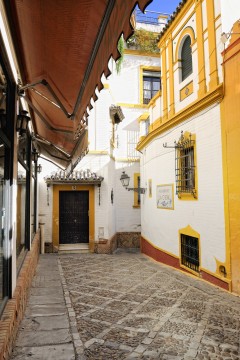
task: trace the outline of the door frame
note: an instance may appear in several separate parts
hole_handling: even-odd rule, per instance
[[[59,191],[89,191],[89,249],[92,253],[94,250],[94,244],[95,214],[94,203],[95,205],[94,198],[94,193],[95,185],[79,185],[75,184],[71,184],[65,185],[67,184],[57,185],[53,184],[53,208],[52,227],[53,247],[58,250],[59,246]]]

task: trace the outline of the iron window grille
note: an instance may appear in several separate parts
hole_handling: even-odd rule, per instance
[[[183,234],[181,234],[181,264],[194,271],[199,272],[199,242],[198,238],[197,238]]]
[[[156,94],[160,89],[161,88],[160,81],[160,72],[155,71],[143,71],[143,104],[148,104],[150,101]]]
[[[191,193],[196,198],[195,179],[195,168],[194,149],[194,145],[195,141],[190,133],[188,137],[184,137],[183,132],[179,140],[175,145],[175,165],[176,187],[176,193],[180,198],[182,193]]]

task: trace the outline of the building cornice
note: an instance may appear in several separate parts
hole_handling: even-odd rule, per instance
[[[187,107],[170,118],[166,122],[162,123],[159,127],[153,130],[145,137],[141,139],[137,146],[137,150],[141,150],[155,138],[155,137],[171,128],[184,121],[199,112],[203,110],[212,104],[223,98],[223,83],[217,87],[211,92],[207,94],[202,98],[197,100],[192,103]]]

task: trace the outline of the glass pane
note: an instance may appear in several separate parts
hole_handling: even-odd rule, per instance
[[[20,163],[18,161],[18,169],[17,190],[17,202],[16,206],[17,210],[17,233],[16,248],[17,260],[17,264],[18,268],[21,265],[24,254],[25,246],[25,217],[26,195],[26,171]]]
[[[160,90],[160,79],[156,81],[155,79],[153,82],[153,90],[156,91]]]
[[[5,158],[6,154],[5,145],[0,138],[0,307],[4,297],[6,296],[6,285],[5,287],[7,273],[6,268],[6,258],[5,260],[6,248],[5,223],[6,192],[5,169]],[[2,67],[0,65],[0,110],[1,130],[6,133],[6,125],[7,127],[6,118],[6,100],[7,86],[5,78]]]
[[[34,224],[34,194],[35,180],[33,176],[31,178],[31,237],[32,241],[35,233]],[[32,162],[32,170],[34,174],[34,165]]]
[[[3,282],[4,270],[4,248],[5,244],[4,243],[4,219],[5,215],[4,202],[4,189],[5,185],[4,176],[4,162],[5,150],[4,145],[3,145],[0,140],[0,302],[1,302],[4,296]]]
[[[147,81],[144,81],[144,89],[147,90],[151,90],[151,82]]]

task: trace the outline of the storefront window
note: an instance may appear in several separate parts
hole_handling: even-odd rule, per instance
[[[0,302],[3,300],[4,296],[4,254],[5,250],[4,235],[4,220],[5,216],[4,199],[4,188],[5,184],[4,177],[4,157],[5,153],[4,144],[3,144],[0,139],[0,215],[1,213],[0,220]]]
[[[31,178],[31,210],[31,240],[33,240],[35,232],[35,219],[34,214],[35,210],[34,203],[35,198],[34,194],[35,188],[35,181],[34,168],[34,164],[33,166],[33,170]]]
[[[2,68],[0,65],[0,314],[4,306],[5,300],[7,299],[8,291],[8,247],[8,243],[7,236],[8,238],[7,223],[7,217],[9,213],[8,201],[9,177],[9,166],[10,142],[8,138],[8,133],[9,125],[7,121],[6,106],[7,93],[7,89],[6,79]]]
[[[29,235],[28,222],[26,221],[29,210],[29,205],[27,199],[27,179],[29,171],[28,164],[28,139],[27,134],[25,134],[18,137],[18,160],[17,183],[17,197],[16,201],[17,217],[17,232],[16,243],[17,265],[17,269],[19,270],[24,259],[25,251],[27,248],[26,244],[28,240]]]
[[[17,260],[18,258],[17,264],[21,264],[23,255],[24,257],[25,245],[25,216],[26,194],[26,171],[22,165],[18,161],[18,169],[17,190],[17,233],[16,246]]]

